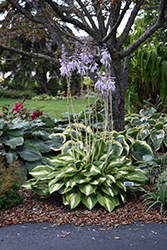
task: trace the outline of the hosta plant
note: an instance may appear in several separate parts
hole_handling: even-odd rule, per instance
[[[167,115],[162,113],[155,113],[155,109],[153,107],[146,109],[142,109],[139,114],[129,114],[125,116],[125,120],[128,139],[131,141],[135,140],[146,141],[151,148],[152,148],[153,152],[159,151],[160,149],[165,151],[166,153],[167,147]]]
[[[121,199],[124,203],[126,200],[126,193],[128,189],[133,190],[137,190],[141,185],[147,181],[147,178],[143,172],[132,165],[126,156],[121,156],[119,151],[114,151],[111,146],[107,144],[100,138],[85,155],[85,150],[81,145],[75,146],[65,154],[50,158],[50,162],[52,166],[48,165],[42,166],[40,165],[35,168],[29,173],[34,177],[26,182],[23,186],[25,188],[31,188],[42,197],[47,197],[51,195],[61,195],[63,200],[64,205],[68,206],[72,209],[76,207],[81,202],[90,210],[98,203],[110,212],[117,206],[118,206]],[[107,145],[112,148],[109,152]],[[130,184],[130,187],[125,186]]]

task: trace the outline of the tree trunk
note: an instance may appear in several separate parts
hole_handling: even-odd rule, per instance
[[[112,92],[112,115],[110,108],[108,113],[109,121],[109,127],[111,131],[111,114],[113,118],[113,129],[116,131],[122,131],[125,129],[124,114],[125,97],[127,89],[128,81],[128,77],[126,77],[128,73],[128,65],[127,67],[123,69],[122,61],[121,60],[117,60],[119,61],[113,63],[111,71],[112,72],[112,76],[116,77],[115,81],[115,85],[116,87],[114,92]]]

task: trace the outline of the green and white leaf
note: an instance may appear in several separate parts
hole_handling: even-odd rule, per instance
[[[87,196],[91,195],[93,192],[94,194],[97,188],[97,186],[88,184],[82,184],[80,185],[79,186],[79,190]]]
[[[50,173],[52,173],[53,169],[52,167],[48,166],[40,165],[42,166],[38,166],[33,169],[30,173],[32,176],[38,179],[42,179],[47,178]]]
[[[144,141],[137,141],[133,143],[132,143],[130,147],[132,154],[132,156],[135,160],[143,162],[141,161],[144,161],[145,157],[148,156],[149,156],[150,159],[154,158],[153,157],[153,153],[151,147]]]
[[[53,184],[49,187],[49,193],[51,194],[59,190],[60,188],[61,190],[61,188],[64,184],[64,182],[57,182]]]
[[[100,192],[97,196],[97,199],[101,206],[103,206],[106,210],[110,212],[115,208],[116,204],[115,200],[114,198],[107,195],[102,195]]]
[[[68,192],[70,193],[66,193],[66,194],[62,196],[65,196],[65,201],[66,199],[68,206],[69,204],[70,209],[73,209],[80,203],[81,199],[81,193],[79,192]],[[65,203],[64,205],[66,205]],[[64,204],[64,201],[63,202]]]
[[[84,205],[89,209],[92,210],[92,208],[96,205],[97,201],[97,197],[94,195],[89,196],[85,196],[83,193],[81,196],[81,200]]]
[[[154,145],[156,151],[157,150],[161,147],[161,146],[165,136],[165,134],[164,130],[154,130],[156,131],[152,131],[150,137]]]

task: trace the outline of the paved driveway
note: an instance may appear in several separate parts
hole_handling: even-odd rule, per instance
[[[45,223],[25,223],[27,224],[9,226],[0,228],[0,250],[127,250],[131,249],[138,250],[167,250],[167,224],[150,223],[146,224],[137,223],[132,225],[123,226],[123,225],[108,230],[104,227],[96,226],[85,226],[81,227],[68,224],[64,225],[60,225]]]

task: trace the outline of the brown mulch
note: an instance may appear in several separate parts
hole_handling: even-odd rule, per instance
[[[63,205],[61,197],[51,197],[46,199],[42,199],[36,194],[32,190],[28,190],[20,189],[19,191],[24,198],[23,203],[19,205],[15,206],[8,210],[0,211],[0,227],[17,224],[21,224],[29,222],[46,222],[60,224],[72,224],[81,226],[86,225],[98,225],[110,227],[114,227],[123,224],[131,224],[139,222],[144,223],[154,222],[161,223],[167,223],[167,211],[165,208],[163,211],[163,216],[158,213],[159,210],[155,210],[151,209],[147,214],[144,209],[141,197],[141,192],[137,193],[137,197],[133,198],[129,197],[126,203],[122,204],[115,208],[112,212],[108,212],[103,208],[99,205],[97,205],[90,211],[83,205],[79,205],[76,209],[72,210]],[[147,184],[143,187],[148,190],[152,189],[152,186]]]

